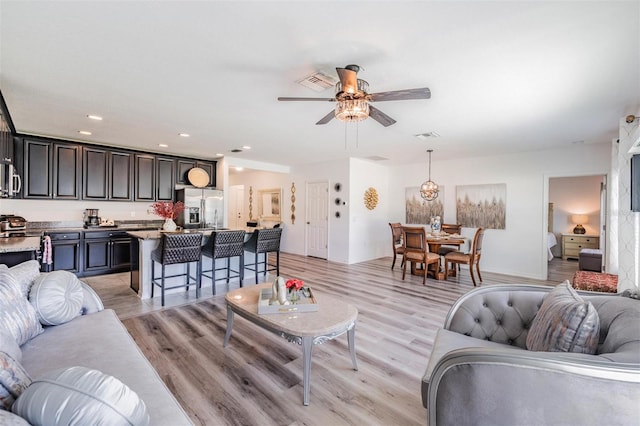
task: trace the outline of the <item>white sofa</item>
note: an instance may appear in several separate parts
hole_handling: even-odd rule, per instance
[[[26,342],[20,347],[23,367],[34,382],[50,371],[76,366],[81,366],[97,370],[107,375],[115,377],[136,393],[146,406],[150,425],[192,425],[190,419],[149,362],[142,353],[113,310],[103,309],[102,302],[92,289],[82,282],[83,293],[82,314],[63,324],[43,327],[44,331]]]

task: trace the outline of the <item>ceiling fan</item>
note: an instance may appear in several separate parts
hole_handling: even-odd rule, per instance
[[[286,97],[279,97],[278,101],[320,101],[337,102],[336,108],[321,119],[315,124],[319,125],[326,124],[334,118],[347,122],[360,121],[370,117],[386,127],[396,123],[395,120],[370,104],[370,102],[392,101],[418,99],[428,99],[432,96],[429,88],[408,89],[375,93],[368,93],[369,85],[365,80],[357,78],[357,74],[361,67],[357,65],[348,65],[343,68],[335,68],[340,81],[335,85],[336,95],[332,98]]]

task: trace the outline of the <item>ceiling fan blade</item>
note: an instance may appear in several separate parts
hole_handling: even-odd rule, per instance
[[[431,95],[430,89],[425,87],[426,88],[409,89],[393,91],[382,92],[370,94],[371,98],[371,101],[375,102],[386,101],[407,100],[416,99],[429,99]]]
[[[339,77],[342,87],[342,91],[348,93],[356,93],[358,88],[357,83],[357,72],[350,69],[344,68],[336,68],[336,71]]]
[[[381,124],[385,127],[387,127],[397,122],[396,121],[378,109],[370,105],[369,106],[369,116]]]
[[[317,125],[321,125],[326,124],[332,120],[335,116],[335,111],[333,110],[330,112],[315,124]]]
[[[277,97],[278,101],[315,101],[334,102],[337,100],[334,98],[317,98],[297,97]]]

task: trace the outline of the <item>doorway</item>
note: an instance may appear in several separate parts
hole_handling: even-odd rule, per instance
[[[243,229],[246,225],[246,219],[244,211],[244,185],[231,185],[229,188],[229,227],[233,229]]]

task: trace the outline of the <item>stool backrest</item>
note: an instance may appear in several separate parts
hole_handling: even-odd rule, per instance
[[[200,261],[201,256],[202,242],[203,235],[200,233],[163,233],[161,241],[161,254],[160,260],[163,265],[183,263]]]
[[[244,248],[245,230],[232,230],[230,231],[214,231],[203,248],[204,253],[213,258],[226,258],[240,256],[244,256]]]
[[[257,248],[256,252],[259,253],[274,252],[280,250],[280,243],[282,231],[282,228],[274,228],[270,229],[255,230],[254,232],[258,233],[257,238]]]

